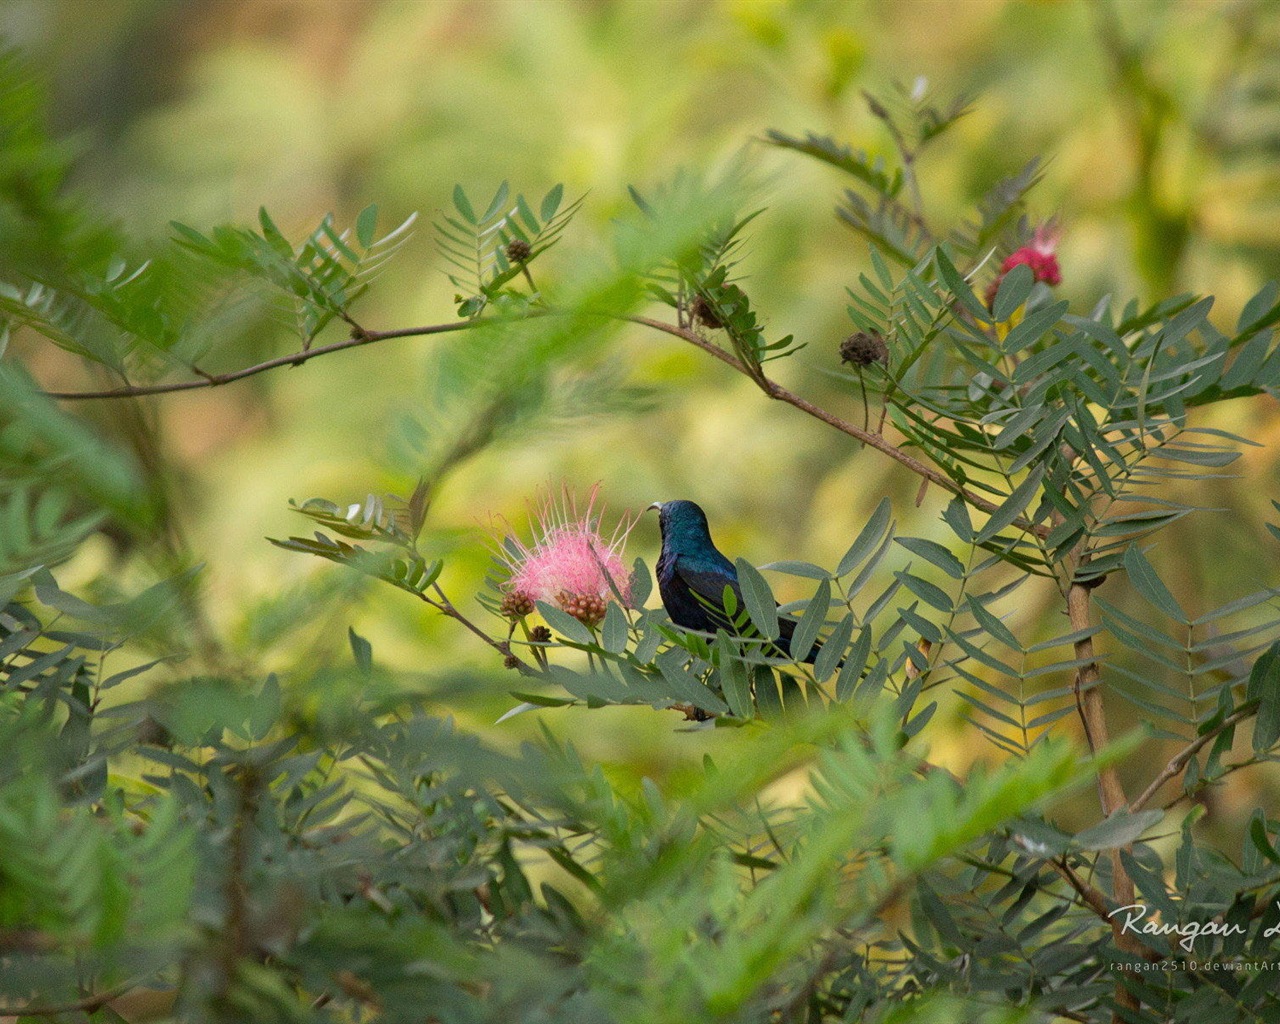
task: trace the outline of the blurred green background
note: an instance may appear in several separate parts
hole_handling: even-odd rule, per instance
[[[774,336],[792,332],[808,347],[777,370],[781,381],[859,423],[863,400],[838,371],[837,345],[849,331],[844,290],[866,266],[866,246],[835,219],[836,173],[760,143],[766,129],[823,134],[889,156],[892,143],[861,94],[923,77],[939,99],[971,94],[974,109],[920,167],[927,214],[939,225],[952,225],[991,184],[1039,155],[1046,162],[1032,212],[1062,221],[1062,294],[1087,311],[1105,294],[1151,302],[1185,290],[1218,295],[1212,319],[1225,328],[1280,261],[1280,15],[1266,2],[761,2],[467,2],[463,0],[5,0],[0,30],[48,79],[54,126],[78,155],[75,186],[146,248],[164,239],[174,218],[203,230],[219,222],[251,222],[263,205],[291,238],[301,238],[329,210],[344,224],[375,201],[388,225],[421,210],[417,236],[357,308],[365,326],[386,329],[451,320],[453,294],[432,244],[429,222],[459,181],[483,201],[503,179],[534,197],[560,181],[586,205],[540,273],[567,277],[609,258],[610,222],[627,207],[627,184],[646,190],[684,166],[714,171],[744,153],[761,174],[766,213],[751,224],[744,283]],[[210,639],[201,657],[255,671],[345,659],[348,623],[373,641],[376,658],[498,743],[516,742],[546,723],[603,760],[625,759],[658,776],[720,741],[671,733],[677,720],[642,709],[551,712],[490,726],[512,702],[489,650],[401,594],[369,587],[264,542],[305,528],[288,498],[358,501],[368,492],[406,494],[457,437],[495,367],[520,370],[522,354],[448,336],[381,343],[216,389],[152,400],[136,414],[159,424],[150,465],[170,490],[177,541],[200,562]],[[890,494],[903,531],[945,540],[936,490],[917,505],[917,481],[880,456],[761,396],[750,383],[675,340],[631,327],[563,353],[550,375],[560,386],[544,411],[450,474],[435,497],[428,546],[446,555],[445,586],[456,599],[477,593],[491,560],[493,515],[524,529],[527,504],[547,484],[585,490],[598,480],[613,516],[678,496],[704,504],[721,549],[759,563],[789,557],[833,565],[883,494]],[[1219,424],[1269,445],[1245,452],[1239,478],[1200,499],[1232,511],[1183,521],[1151,555],[1189,608],[1207,608],[1277,580],[1262,525],[1278,487],[1276,405],[1264,398],[1233,403]],[[18,336],[14,343],[49,388],[87,385],[71,357]],[[221,370],[287,351],[286,331],[253,321]],[[69,590],[111,568],[129,579],[105,538],[89,545],[60,577]],[[1025,601],[1016,627],[1031,635],[1066,631],[1048,591]],[[952,761],[986,755],[956,709]],[[657,558],[657,522],[640,519],[628,555]],[[102,402],[77,411],[126,436],[129,416]],[[790,578],[774,580],[783,599],[803,596]]]

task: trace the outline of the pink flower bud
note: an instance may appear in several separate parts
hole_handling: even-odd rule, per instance
[[[1061,272],[1056,256],[1056,249],[1060,236],[1060,230],[1056,222],[1050,221],[1035,230],[1031,242],[1018,248],[1003,261],[999,273],[987,290],[987,307],[991,308],[1003,277],[1016,266],[1024,264],[1030,267],[1035,281],[1052,286],[1058,286],[1062,280]]]
[[[580,514],[575,497],[565,488],[557,505],[549,493],[535,514],[534,538],[529,545],[514,537],[500,550],[510,574],[504,586],[504,608],[531,607],[536,600],[554,604],[592,626],[601,620],[615,589],[627,604],[630,600],[629,573],[622,556],[626,538],[635,522],[624,517],[607,541],[600,531],[601,516],[593,512],[599,486],[591,488],[586,507]]]

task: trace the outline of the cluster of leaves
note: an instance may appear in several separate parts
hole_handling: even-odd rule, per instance
[[[399,509],[388,509],[384,498],[370,494],[363,503],[353,503],[344,509],[325,499],[311,499],[293,507],[314,522],[328,529],[330,534],[317,529],[312,538],[293,537],[270,542],[284,549],[315,555],[350,566],[419,596],[436,581],[443,567],[441,559],[427,561],[417,552],[416,542],[426,516],[426,488],[422,485]],[[375,550],[338,538],[345,538],[378,545]]]
[[[350,305],[366,291],[377,273],[409,239],[417,214],[412,214],[385,235],[377,235],[378,207],[372,204],[358,213],[353,231],[337,232],[332,215],[326,215],[318,226],[297,246],[289,242],[264,208],[259,211],[260,230],[231,227],[218,227],[210,238],[185,224],[173,223],[177,241],[209,263],[269,284],[292,298],[294,329],[306,347],[334,317],[349,321]]]
[[[744,186],[736,169],[720,181],[707,182],[684,171],[646,197],[632,186],[629,194],[639,212],[639,221],[623,225],[624,241],[629,234],[677,235],[672,226],[696,224],[699,230],[687,236],[672,258],[643,269],[649,294],[676,311],[679,325],[723,331],[734,353],[758,382],[764,381],[763,363],[796,353],[801,347],[790,334],[771,342],[766,339],[763,326],[744,289],[736,281],[735,269],[744,240],[743,231],[763,210],[741,214],[735,207]]]
[[[289,699],[274,676],[252,689],[219,678],[190,679],[142,698],[108,699],[111,691],[149,665],[107,675],[103,656],[121,645],[94,630],[52,630],[36,612],[94,615],[44,575],[30,602],[11,602],[0,617],[4,695],[0,731],[12,756],[0,781],[0,828],[13,848],[2,874],[0,995],[16,1012],[42,1016],[58,1007],[122,1005],[140,988],[157,987],[180,1014],[227,1020],[335,1020],[371,1010],[399,1018],[428,1007],[455,1020],[648,1019],[649,1006],[689,1015],[709,1005],[746,1019],[817,1000],[837,1013],[867,1002],[867,991],[836,979],[811,992],[806,962],[817,943],[830,959],[862,964],[868,938],[880,929],[874,911],[942,858],[1071,780],[1075,755],[1063,744],[960,787],[917,774],[888,718],[865,730],[839,713],[760,734],[733,765],[707,764],[703,779],[677,799],[648,786],[632,800],[567,748],[549,743],[514,756],[496,753],[395,696],[372,701],[378,675],[368,643],[352,633],[353,673],[367,698],[344,712],[341,728],[324,736],[295,717],[314,679],[293,679]],[[751,801],[771,780],[807,764],[818,799],[810,807],[751,812]],[[696,897],[743,887],[751,894],[741,903]],[[903,836],[892,822],[918,814],[923,826]],[[897,999],[887,984],[880,1013]],[[698,935],[732,938],[708,947]]]
[[[512,281],[523,274],[536,294],[528,266],[556,243],[582,204],[581,198],[565,206],[563,185],[557,183],[541,200],[537,213],[522,194],[511,197],[509,182],[503,181],[480,216],[460,184],[454,188],[452,213],[442,212],[435,224],[439,251],[451,268],[448,279],[463,292],[456,297],[459,316],[470,318],[480,315],[489,304],[502,295]]]

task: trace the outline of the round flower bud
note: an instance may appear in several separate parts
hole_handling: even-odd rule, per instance
[[[607,602],[602,596],[595,594],[572,593],[562,590],[557,596],[557,602],[563,610],[588,626],[592,626],[598,623],[603,619],[607,609]]]
[[[531,254],[531,247],[529,243],[522,239],[516,238],[509,242],[506,247],[505,252],[508,259],[514,263],[521,263],[528,259]]]
[[[530,639],[534,642],[539,642],[541,643],[550,642],[552,638],[551,630],[546,625],[538,625],[533,628],[530,633]]]
[[[503,598],[500,607],[501,614],[512,619],[517,619],[533,613],[535,607],[533,599],[523,592],[517,591],[510,591]]]

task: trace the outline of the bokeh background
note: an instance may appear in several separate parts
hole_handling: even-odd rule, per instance
[[[1186,290],[1218,296],[1212,320],[1226,330],[1280,260],[1280,13],[1268,2],[1076,2],[997,0],[956,2],[400,0],[4,0],[0,31],[47,79],[54,126],[78,155],[74,187],[146,247],[164,243],[172,219],[198,227],[253,221],[261,205],[295,239],[333,210],[341,224],[375,201],[389,224],[420,210],[417,236],[357,308],[366,326],[385,329],[450,320],[453,294],[432,244],[430,222],[459,181],[483,201],[503,179],[534,197],[559,182],[586,203],[558,249],[539,265],[551,281],[609,261],[611,222],[628,207],[627,184],[647,190],[685,166],[712,172],[744,156],[758,170],[766,212],[753,223],[742,269],[772,337],[792,332],[808,346],[777,371],[783,383],[860,422],[863,400],[838,369],[837,345],[848,332],[845,289],[867,265],[866,246],[832,214],[842,184],[833,171],[762,144],[765,131],[817,132],[891,158],[893,145],[862,95],[921,78],[939,99],[970,94],[974,109],[920,166],[927,213],[940,226],[953,225],[991,184],[1041,156],[1044,179],[1030,200],[1035,219],[1060,218],[1063,294],[1085,311],[1107,295],[1149,303]],[[406,494],[460,437],[494,367],[521,370],[522,351],[486,351],[448,336],[383,343],[212,390],[157,399],[129,413],[101,404],[79,410],[129,442],[131,418],[153,425],[146,463],[168,490],[175,543],[202,564],[204,658],[234,667],[253,653],[252,671],[346,660],[347,625],[371,639],[378,662],[497,744],[516,743],[542,726],[573,737],[593,759],[627,761],[658,777],[697,761],[718,738],[674,733],[675,718],[639,709],[552,712],[492,724],[513,701],[488,649],[404,596],[344,578],[342,570],[270,547],[263,538],[307,531],[287,499],[360,500],[367,492]],[[530,380],[552,381],[550,400],[440,482],[427,545],[446,556],[445,587],[464,600],[481,588],[493,552],[493,516],[522,529],[539,488],[600,484],[611,518],[677,496],[704,504],[722,550],[760,563],[788,557],[833,565],[883,495],[891,496],[902,531],[946,540],[936,491],[917,504],[917,480],[787,407],[768,404],[749,383],[676,340],[629,327],[560,351],[553,366],[528,366]],[[1215,423],[1264,443],[1236,463],[1240,474],[1199,497],[1227,511],[1181,522],[1151,555],[1187,607],[1206,609],[1277,580],[1275,548],[1262,529],[1279,488],[1280,416],[1270,398],[1234,402]],[[225,369],[288,350],[288,333],[268,319],[230,324]],[[69,590],[111,568],[126,588],[135,569],[102,537],[62,571]],[[1021,605],[1015,627],[1029,637],[1067,632],[1048,592]],[[29,346],[23,352],[48,387],[86,384],[68,357]],[[957,703],[938,757],[957,761],[985,754]],[[627,552],[655,560],[657,522],[640,518]],[[782,597],[802,597],[801,580],[776,579]]]

